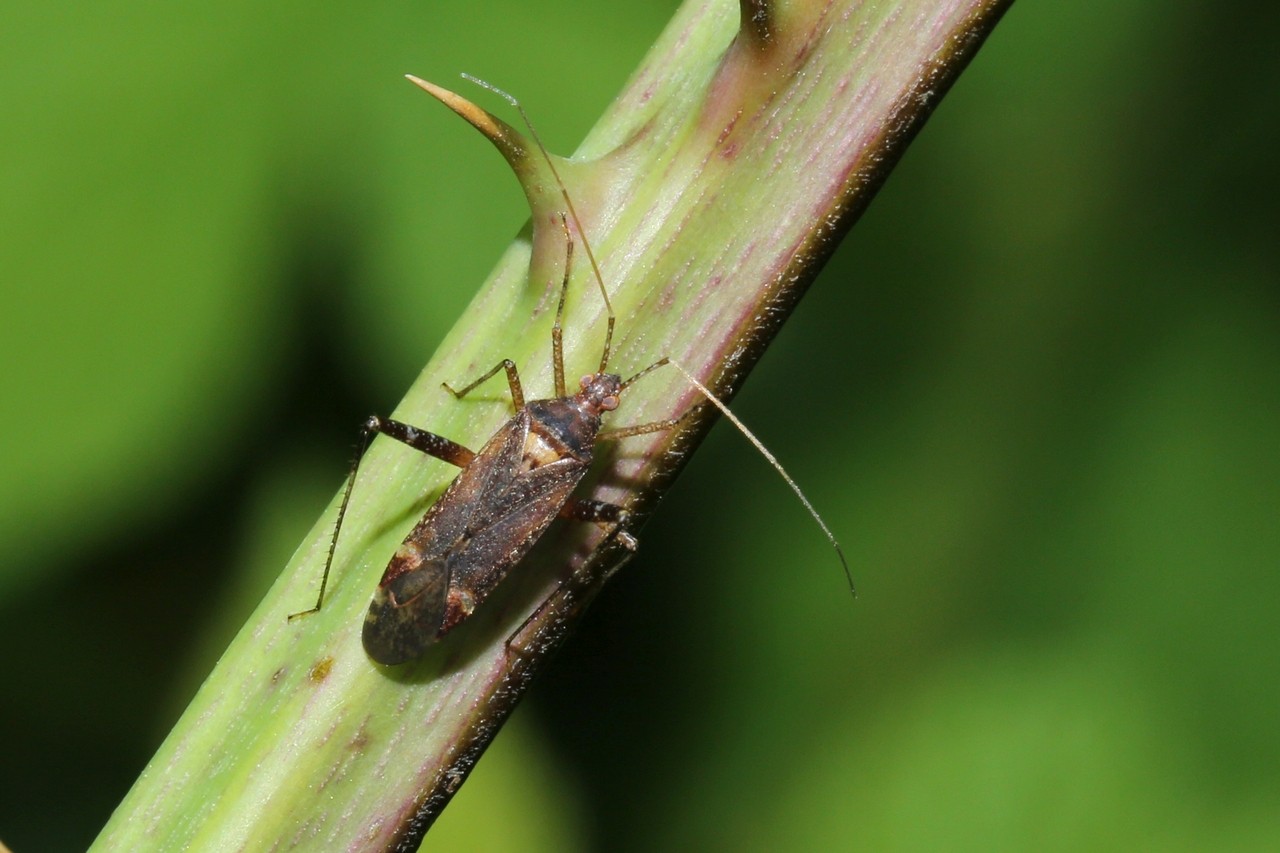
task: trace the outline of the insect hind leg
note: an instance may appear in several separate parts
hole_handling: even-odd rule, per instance
[[[329,547],[316,604],[313,608],[291,614],[287,617],[289,621],[319,611],[322,606],[341,528],[350,502],[360,463],[373,437],[379,434],[385,435],[425,454],[462,468],[467,466],[476,457],[473,451],[442,436],[400,421],[373,415],[368,418],[362,428],[357,452],[347,479]]]
[[[475,453],[466,447],[439,435],[403,422],[374,415],[368,419],[362,429],[361,457],[374,435],[383,434],[428,455],[459,467],[465,467],[473,460]]]
[[[634,536],[622,528],[630,517],[630,512],[624,507],[603,501],[584,498],[570,498],[560,510],[559,517],[598,524],[609,536],[616,537],[619,544],[630,553],[614,566],[602,577],[604,581],[620,568],[638,548],[638,543]],[[504,644],[507,649],[523,655],[524,651],[515,640],[552,605],[558,598],[575,595],[575,588],[580,588],[583,580],[579,575],[580,568],[567,577],[563,577],[552,592],[507,638]]]
[[[630,511],[619,505],[587,498],[572,498],[560,509],[559,516],[568,519],[594,523],[600,526],[606,533],[616,536],[621,544],[631,552],[637,550],[638,544],[634,536],[622,529],[630,517]]]

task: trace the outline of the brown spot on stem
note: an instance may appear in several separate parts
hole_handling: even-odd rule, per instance
[[[347,749],[353,752],[361,752],[366,749],[370,741],[370,736],[367,727],[367,721],[362,724],[354,735],[348,742]]]
[[[318,684],[323,682],[331,672],[334,661],[331,656],[326,656],[311,667],[308,673],[308,677],[312,683]]]

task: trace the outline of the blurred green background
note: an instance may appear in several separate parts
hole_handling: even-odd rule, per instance
[[[644,534],[642,553],[610,586],[477,770],[423,849],[1259,850],[1280,846],[1280,175],[1278,6],[1093,2],[1016,4],[925,129],[739,396],[735,407],[791,470],[845,544],[861,593],[851,604],[830,548],[785,488],[740,437],[719,426]],[[362,416],[390,410],[527,215],[519,188],[486,142],[399,77],[407,71],[446,83],[467,70],[520,94],[552,149],[571,152],[661,30],[675,3],[410,3],[32,4],[7,7],[0,25],[0,342],[5,440],[0,452],[0,838],[18,853],[83,849],[111,812],[227,642],[339,485]]]

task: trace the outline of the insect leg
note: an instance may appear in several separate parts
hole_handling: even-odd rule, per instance
[[[615,523],[627,520],[628,512],[624,507],[606,502],[587,498],[570,498],[560,510],[559,516],[563,518],[588,522],[611,522]]]
[[[692,412],[696,410],[696,405],[679,417],[668,419],[627,427],[609,430],[602,430],[596,438],[601,441],[617,440],[633,436],[663,431],[672,428],[677,425]]]
[[[617,536],[619,543],[633,554],[638,548],[638,543],[634,536],[620,528],[630,516],[628,509],[615,504],[588,498],[570,498],[560,510],[559,517],[569,519],[596,523],[610,535]],[[510,634],[505,642],[507,648],[522,653],[513,641],[558,598],[572,594],[572,588],[581,581],[576,575],[562,578],[553,592]],[[618,564],[609,570],[610,575],[622,565]]]
[[[628,437],[672,429],[700,407],[696,405],[691,407],[678,417],[623,428],[603,430],[597,436],[597,440],[616,440]],[[669,358],[664,357],[622,382],[619,393],[626,390],[629,386],[656,369],[670,363]]]
[[[556,397],[567,397],[563,353],[563,342],[562,321],[571,271],[574,247],[572,236],[567,224],[566,216],[562,213],[560,219],[566,240],[566,253],[564,271],[552,334],[552,363]]]
[[[570,498],[560,510],[559,517],[598,524],[603,530],[618,536],[620,542],[629,550],[634,551],[638,549],[638,544],[632,535],[622,530],[621,526],[629,519],[630,513],[626,508],[612,503],[586,498]]]
[[[473,451],[444,437],[399,421],[374,415],[369,417],[362,428],[357,453],[349,473],[329,547],[317,601],[313,608],[289,615],[288,620],[319,611],[322,605],[339,535],[351,497],[360,462],[375,434],[383,434],[426,454],[459,467],[466,467],[475,456]]]
[[[511,359],[504,359],[476,380],[457,391],[446,382],[442,386],[457,398],[461,399],[481,384],[497,374],[499,370],[505,370],[507,375],[514,409],[517,412],[524,408],[524,396],[516,364]]]
[[[444,437],[400,421],[374,415],[369,418],[362,429],[362,454],[374,434],[384,434],[423,453],[461,468],[468,466],[475,456],[473,451]]]
[[[626,427],[601,431],[596,438],[601,441],[617,440],[629,437],[663,431],[674,428],[701,408],[703,404],[695,404],[678,417],[672,418]]]

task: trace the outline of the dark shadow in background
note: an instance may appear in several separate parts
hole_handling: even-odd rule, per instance
[[[72,851],[88,847],[159,745],[186,700],[175,701],[175,685],[198,684],[203,676],[177,670],[193,658],[192,641],[211,623],[209,608],[225,601],[249,519],[245,517],[258,481],[284,441],[294,447],[311,443],[334,460],[334,483],[339,483],[370,401],[355,379],[357,372],[333,344],[350,334],[343,307],[354,297],[351,244],[327,224],[334,220],[297,209],[280,232],[292,258],[282,282],[285,321],[272,342],[273,362],[264,365],[267,404],[245,412],[239,429],[218,448],[207,448],[225,463],[204,467],[214,475],[194,485],[173,504],[148,513],[148,520],[108,541],[86,542],[68,534],[65,552],[47,557],[69,565],[48,571],[55,580],[0,608],[0,648],[6,649],[0,722],[5,791],[0,800],[0,829],[13,850]]]

